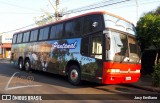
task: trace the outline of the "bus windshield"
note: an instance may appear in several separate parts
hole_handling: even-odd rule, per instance
[[[136,39],[130,36],[128,36],[129,52],[130,63],[131,62],[138,62],[140,59],[140,49],[138,45],[138,43]]]
[[[128,56],[128,47],[127,43],[128,45],[127,36],[125,35],[117,32],[113,32],[112,30],[111,34],[112,36],[111,37],[112,41],[111,39],[112,43],[113,49],[114,58],[114,61],[121,61],[122,57],[123,57],[123,58]]]
[[[119,32],[111,31],[111,39],[112,43],[111,43],[113,50],[114,57],[113,58],[114,61],[130,62],[139,62],[140,57],[139,54],[140,54],[139,51],[138,43],[137,43],[136,39],[130,36],[128,36],[125,34]]]

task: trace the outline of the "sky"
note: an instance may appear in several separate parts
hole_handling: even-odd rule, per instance
[[[14,32],[7,32],[10,31],[33,24],[34,24],[34,17],[38,17],[44,15],[43,9],[44,10],[51,12],[49,13],[54,13],[55,10],[54,9],[49,2],[49,0],[0,0],[0,33],[5,33],[3,32],[12,33]],[[102,8],[95,9],[89,10],[92,11],[107,11],[114,14],[118,15],[132,22],[136,25],[136,23],[140,16],[141,16],[146,12],[154,10],[159,6],[160,6],[160,0],[137,0],[138,1],[138,5],[136,6],[136,0],[131,0],[132,1],[125,2],[123,3],[110,6],[106,6]],[[60,0],[59,7],[59,9],[64,9],[64,11],[72,10],[78,8],[86,6],[93,4],[97,4],[106,1],[112,1],[110,0]],[[77,15],[84,12],[80,12],[71,14],[69,15]],[[54,5],[55,1],[55,0],[50,0]],[[137,14],[137,8],[138,6],[138,17]],[[112,0],[115,1],[120,1],[118,0]],[[85,11],[85,12],[89,12],[90,11]]]

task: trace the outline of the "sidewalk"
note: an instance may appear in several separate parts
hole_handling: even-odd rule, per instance
[[[132,83],[131,86],[142,89],[146,90],[160,93],[160,87],[154,87],[152,84],[152,79],[151,75],[141,75],[141,76],[138,82],[136,83]]]
[[[6,58],[0,58],[0,63],[10,63],[10,59]]]

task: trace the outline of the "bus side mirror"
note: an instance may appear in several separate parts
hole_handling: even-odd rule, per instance
[[[110,38],[107,33],[106,35],[105,33],[106,43],[105,41],[106,49],[106,50],[110,50]]]
[[[106,50],[110,50],[110,38],[106,38]]]

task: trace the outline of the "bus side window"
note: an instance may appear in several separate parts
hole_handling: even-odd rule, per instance
[[[68,21],[65,25],[65,33],[64,37],[68,38],[69,37],[74,37],[73,34],[74,36],[73,29],[73,23],[75,22],[71,21],[69,23]]]
[[[63,24],[58,24],[56,30],[56,38],[62,38],[63,30]]]
[[[23,42],[28,42],[29,38],[29,33],[31,32],[25,32],[23,35]]]
[[[92,16],[88,16],[84,18],[83,34],[85,34],[83,35],[95,32],[101,29],[102,29],[102,22],[101,15],[90,15]]]
[[[36,41],[38,36],[38,30],[33,30],[35,31],[31,31],[30,41]]]
[[[22,39],[23,33],[19,34],[18,33],[17,43],[21,43],[22,41]]]
[[[65,24],[65,37],[69,37],[69,38],[73,37],[77,37],[80,36],[81,32],[81,19],[75,19],[75,20],[68,22]]]
[[[81,54],[85,56],[89,56],[89,37],[84,37],[86,38],[82,38],[81,45]]]
[[[37,41],[38,35],[38,30],[34,30],[34,41]]]
[[[56,37],[56,25],[55,25],[51,27],[50,35],[50,39],[55,39]]]
[[[25,37],[26,39],[26,33],[24,33],[23,38],[23,42],[27,41],[26,40]]]
[[[91,56],[98,59],[102,59],[102,39],[103,41],[102,36],[95,36],[93,37],[92,38],[92,52]]]
[[[33,41],[33,36],[34,32],[32,31],[31,30],[30,41]]]
[[[28,42],[29,40],[29,38],[30,32],[28,32],[27,31],[26,36],[25,42]]]
[[[81,25],[82,21],[81,23],[81,18],[77,19],[76,19],[73,25],[73,28],[75,37],[76,37],[80,36],[81,32]]]
[[[17,34],[16,33],[13,37],[13,44],[16,43],[17,38]]]
[[[45,28],[40,29],[39,38],[39,40],[47,40],[48,38],[49,31],[49,27],[45,27]]]

